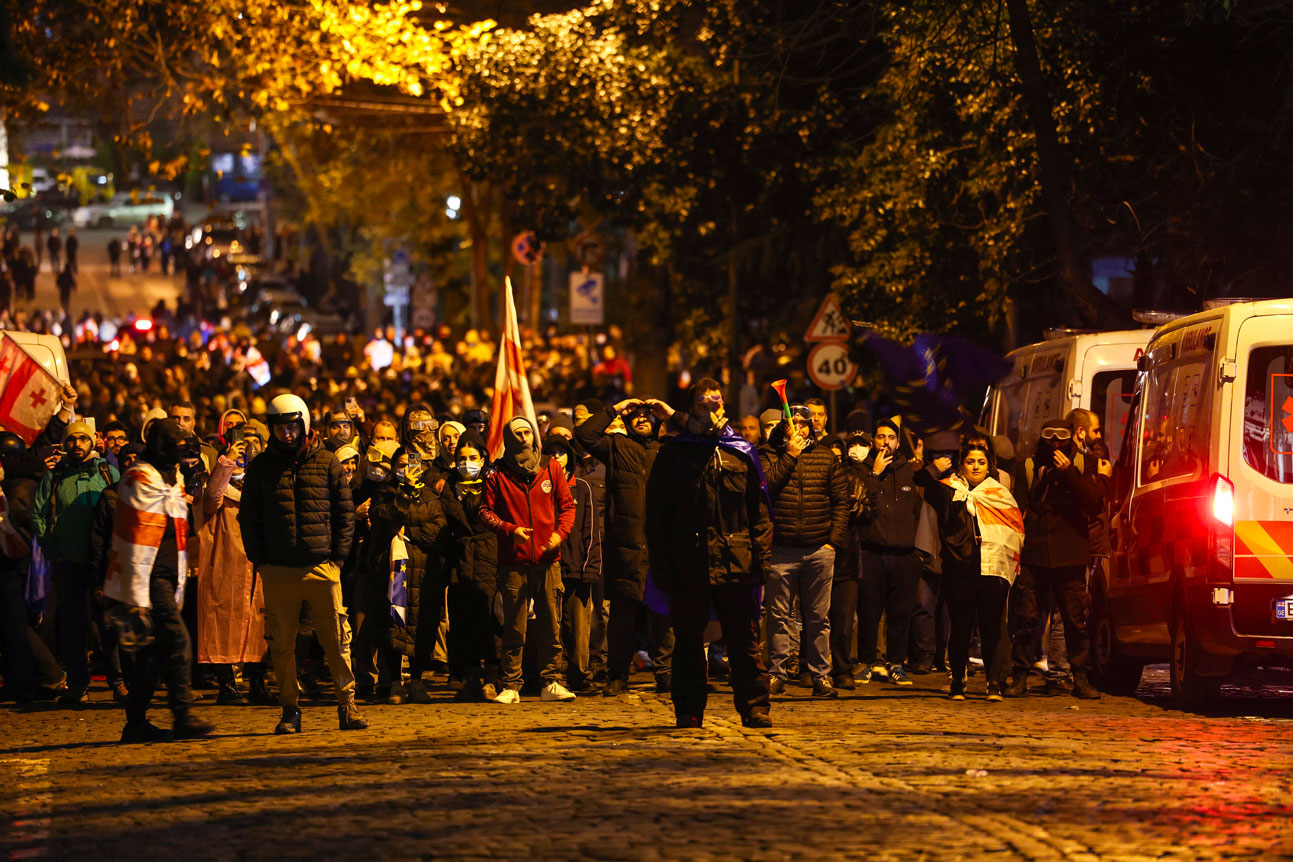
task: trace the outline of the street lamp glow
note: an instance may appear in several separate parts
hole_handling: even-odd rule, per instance
[[[462,202],[460,197],[456,195],[450,195],[446,202],[449,210],[453,210],[456,211],[461,209]]]

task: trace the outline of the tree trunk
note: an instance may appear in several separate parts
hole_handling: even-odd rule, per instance
[[[482,212],[481,197],[488,197],[487,191],[483,196],[480,185],[472,181],[465,174],[461,175],[463,186],[463,214],[467,223],[471,242],[471,272],[470,327],[474,330],[491,325],[488,268],[488,237]]]
[[[1110,300],[1089,281],[1078,250],[1077,232],[1067,198],[1072,178],[1068,159],[1059,142],[1051,101],[1041,69],[1027,0],[1006,0],[1012,42],[1015,49],[1015,66],[1021,81],[1024,98],[1035,135],[1042,197],[1059,262],[1062,285],[1067,289],[1069,299],[1085,323],[1092,326],[1120,326],[1120,316]]]

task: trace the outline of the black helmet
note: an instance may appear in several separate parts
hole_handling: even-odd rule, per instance
[[[8,458],[20,456],[26,451],[27,447],[22,437],[15,433],[6,431],[0,431],[0,458]]]

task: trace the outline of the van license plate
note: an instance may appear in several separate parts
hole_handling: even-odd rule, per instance
[[[1274,600],[1274,616],[1276,620],[1293,620],[1293,597]]]

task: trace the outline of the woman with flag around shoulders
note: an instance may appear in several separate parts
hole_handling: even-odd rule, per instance
[[[923,489],[925,500],[935,510],[940,528],[944,591],[951,620],[948,646],[952,700],[965,701],[969,643],[976,619],[979,627],[987,679],[987,700],[1001,702],[1009,640],[1006,633],[1008,595],[1017,574],[1024,535],[1023,516],[1011,492],[995,479],[995,459],[990,447],[979,441],[963,442],[955,469],[949,457],[936,458],[926,469],[917,471],[914,481]]]

